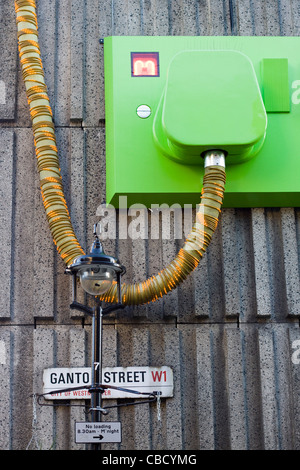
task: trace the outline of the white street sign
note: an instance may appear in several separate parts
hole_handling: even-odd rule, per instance
[[[139,392],[138,394],[111,388],[106,389],[101,397],[114,399],[121,398],[145,398],[141,393],[151,393],[155,392],[159,393],[160,397],[173,397],[173,373],[171,368],[167,366],[157,367],[147,367],[130,367],[124,368],[120,367],[108,368],[103,368],[101,384],[108,386],[119,387],[123,389]],[[46,394],[45,399],[53,400],[58,399],[90,399],[91,397],[89,392],[86,388],[64,392],[60,390],[89,386],[91,383],[91,368],[50,368],[44,370],[43,379],[43,394]],[[54,394],[49,393],[54,391],[58,391]]]
[[[76,422],[75,425],[75,443],[121,443],[121,422]]]

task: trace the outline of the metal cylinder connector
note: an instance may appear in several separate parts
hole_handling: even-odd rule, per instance
[[[205,152],[203,156],[204,160],[204,166],[205,168],[211,166],[221,166],[225,168],[225,154],[223,151],[219,150],[210,150]]]

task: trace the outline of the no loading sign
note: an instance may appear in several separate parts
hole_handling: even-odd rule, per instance
[[[75,443],[121,443],[121,422],[76,422],[75,425]]]

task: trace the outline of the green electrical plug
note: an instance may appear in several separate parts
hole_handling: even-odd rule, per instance
[[[204,164],[200,156],[205,152],[212,149],[223,150],[227,155],[225,164],[238,163],[247,160],[256,155],[264,143],[267,125],[267,115],[253,66],[249,58],[243,53],[236,51],[189,50],[178,53],[170,63],[167,75],[166,84],[155,116],[153,128],[155,141],[160,151],[170,158],[182,164],[195,165]]]

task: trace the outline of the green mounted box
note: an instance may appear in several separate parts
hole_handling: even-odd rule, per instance
[[[225,151],[227,180],[224,202],[224,207],[300,207],[300,58],[299,54],[300,38],[288,37],[109,37],[104,39],[106,134],[106,201],[118,208],[125,200],[128,207],[135,203],[149,207],[153,204],[199,204],[204,169],[203,164],[203,153],[211,148]]]

